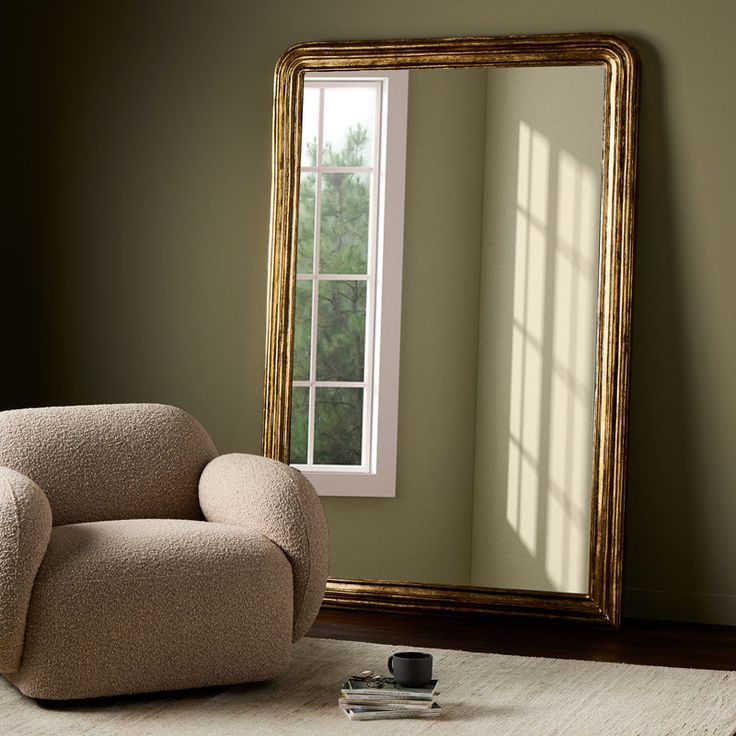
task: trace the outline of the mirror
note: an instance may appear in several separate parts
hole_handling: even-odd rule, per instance
[[[343,80],[346,71],[377,75],[383,69],[408,70],[400,366],[395,498],[324,498],[332,541],[331,576],[325,601],[329,605],[519,613],[619,624],[636,134],[636,63],[632,50],[619,38],[591,34],[557,36],[301,45],[286,52],[277,69],[274,126],[274,171],[268,343],[264,411],[264,454],[288,462],[291,430],[301,411],[291,382],[300,372],[300,318],[298,292],[305,227],[304,178],[300,214],[299,183],[309,147],[317,145],[304,80]]]

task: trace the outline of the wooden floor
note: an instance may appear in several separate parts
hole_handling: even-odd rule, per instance
[[[409,645],[413,647],[442,648],[544,657],[564,658],[724,670],[736,670],[736,628],[636,620],[626,620],[620,632],[590,626],[555,623],[542,623],[528,620],[430,614],[420,615],[323,609],[309,633],[313,637]]]

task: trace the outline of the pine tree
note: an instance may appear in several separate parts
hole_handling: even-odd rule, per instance
[[[326,172],[321,175],[319,265],[320,273],[345,274],[365,274],[367,270],[370,193],[369,175],[350,172]],[[364,372],[366,302],[366,281],[346,280],[321,282],[318,297],[317,380],[362,381]],[[315,416],[315,464],[355,465],[361,463],[363,390],[350,388],[317,388]],[[299,273],[311,273],[314,259],[316,176],[311,172],[301,176],[300,188],[297,269]],[[297,284],[294,360],[294,379],[308,379],[310,359],[311,282],[301,282]],[[343,148],[336,150],[328,143],[322,152],[322,165],[335,168],[365,166],[369,160],[369,139],[367,130],[359,125],[349,130]],[[296,388],[292,404],[292,462],[306,463],[308,390]],[[306,145],[307,156],[311,166],[317,165],[317,147],[314,141]]]

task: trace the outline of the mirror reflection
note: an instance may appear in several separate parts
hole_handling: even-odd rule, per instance
[[[332,577],[584,593],[588,590],[605,71],[601,65],[552,67],[429,69],[395,72],[394,83],[408,92],[399,124],[406,136],[402,147],[384,135],[393,102],[370,74],[357,87],[338,72],[306,78],[303,108],[290,462],[307,470],[341,478],[323,499],[330,526]],[[351,494],[350,472],[366,474],[383,454],[382,441],[394,442],[391,492]],[[398,389],[394,409],[381,406],[374,393],[391,394],[391,368],[381,364],[383,349],[395,353]],[[398,167],[402,184],[390,183]]]

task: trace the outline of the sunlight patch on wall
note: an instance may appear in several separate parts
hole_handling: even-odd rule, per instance
[[[509,432],[509,448],[507,520],[531,554],[536,555],[538,526],[540,445],[542,428],[541,421],[545,300],[546,239],[549,193],[550,144],[546,137],[522,121],[519,130],[519,173],[517,195],[516,257],[514,273],[512,357]]]
[[[589,559],[579,551],[588,549],[591,418],[594,372],[590,367],[594,357],[597,278],[595,255],[598,245],[598,222],[591,214],[597,211],[599,188],[594,172],[563,149],[558,158],[556,241],[554,249],[555,267],[552,334],[552,353],[548,461],[548,496],[545,570],[554,584],[565,590],[586,589]]]
[[[587,590],[588,569],[591,448],[599,223],[593,213],[599,212],[600,183],[592,169],[565,150],[555,150],[550,139],[522,120],[519,125],[519,144],[514,281],[511,383],[506,519],[530,554],[543,561],[545,572],[556,589],[582,591]]]

